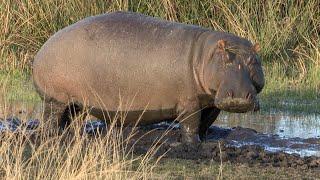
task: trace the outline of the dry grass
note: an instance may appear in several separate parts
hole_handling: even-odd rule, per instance
[[[46,40],[57,31],[85,17],[118,10],[127,10],[139,12],[149,15],[190,24],[195,24],[216,30],[227,31],[249,39],[254,42],[260,42],[262,49],[261,54],[265,62],[280,62],[289,67],[292,71],[299,70],[299,73],[305,73],[308,69],[307,65],[311,64],[319,67],[319,38],[320,16],[319,3],[317,0],[299,1],[287,1],[278,0],[271,2],[267,1],[261,2],[252,0],[240,2],[231,0],[227,1],[215,0],[211,1],[207,0],[201,1],[196,0],[186,1],[159,0],[153,1],[146,0],[142,1],[126,0],[104,1],[78,0],[50,0],[46,1],[28,0],[0,0],[0,17],[2,20],[0,23],[0,54],[2,65],[1,69],[14,69],[29,70],[33,56]],[[297,69],[291,69],[293,65]]]
[[[128,144],[130,140],[136,131],[132,131],[126,136],[123,135],[124,127],[116,127],[114,123],[108,126],[108,133],[97,136],[89,136],[82,133],[83,130],[79,123],[74,123],[69,131],[65,131],[62,135],[47,133],[48,128],[46,123],[42,123],[40,128],[32,133],[29,132],[24,129],[16,133],[5,132],[1,134],[0,151],[0,178],[3,179],[147,179],[152,176],[154,168],[160,158],[154,160],[153,155],[157,150],[157,146],[151,147],[149,151],[145,155],[137,156],[133,154],[133,149]]]

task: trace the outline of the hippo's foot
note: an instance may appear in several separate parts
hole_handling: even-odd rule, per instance
[[[207,140],[207,133],[202,133],[204,134],[200,134],[199,137],[200,141],[202,142],[206,142]]]
[[[180,142],[188,144],[197,144],[201,143],[201,141],[198,134],[193,133],[189,133],[183,132],[182,134],[181,132]]]

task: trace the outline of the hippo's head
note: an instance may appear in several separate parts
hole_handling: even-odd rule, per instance
[[[241,113],[254,110],[255,111],[259,110],[259,103],[257,99],[257,94],[260,93],[265,83],[261,62],[256,52],[259,50],[259,45],[242,45],[234,45],[234,46],[223,40],[219,40],[216,45],[216,47],[204,70],[204,80],[210,94],[214,96],[214,102],[215,106],[222,110]]]

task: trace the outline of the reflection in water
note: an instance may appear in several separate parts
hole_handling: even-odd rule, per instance
[[[272,113],[268,114],[250,113],[243,114],[229,113],[223,112],[218,118],[213,125],[224,127],[234,127],[238,126],[255,129],[257,131],[263,133],[272,134],[276,134],[283,138],[292,138],[296,137],[305,138],[320,138],[320,115],[313,114],[297,115],[292,115],[285,113]]]
[[[271,113],[267,114],[251,113],[242,114],[228,113],[224,112],[219,116],[217,120],[214,124],[215,126],[226,127],[230,128],[239,126],[241,127],[254,129],[262,134],[257,138],[255,140],[245,141],[244,140],[236,141],[234,145],[238,146],[247,145],[258,145],[262,146],[267,150],[273,152],[277,152],[281,151],[289,153],[295,153],[301,156],[310,156],[312,155],[320,157],[319,139],[320,137],[320,115],[312,114],[298,115],[294,115],[287,113]],[[269,138],[263,135],[264,134],[268,134]],[[286,141],[282,140],[286,139]]]

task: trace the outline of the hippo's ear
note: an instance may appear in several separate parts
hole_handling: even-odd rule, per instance
[[[219,40],[217,43],[218,48],[222,50],[225,50],[226,42],[223,40]]]
[[[255,43],[253,47],[252,48],[253,51],[257,53],[260,51],[260,47],[259,43]]]

